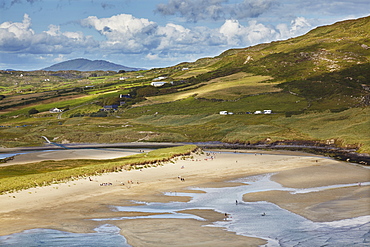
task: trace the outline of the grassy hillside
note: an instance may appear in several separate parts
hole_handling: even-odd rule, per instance
[[[114,72],[81,72],[65,71],[54,74],[50,72],[0,72],[0,121],[0,138],[2,146],[42,145],[43,139],[39,136],[44,135],[57,142],[102,142],[159,141],[213,141],[255,143],[260,141],[301,140],[319,141],[345,147],[358,147],[360,152],[370,153],[370,138],[368,131],[370,124],[370,33],[370,16],[317,28],[300,37],[246,48],[229,50],[213,58],[204,58],[192,63],[184,63],[171,67],[119,74]],[[117,111],[99,112],[103,105],[121,104]],[[149,85],[154,80],[167,81],[164,86],[156,88]],[[247,114],[267,109],[274,111],[271,115]],[[52,114],[47,111],[55,107],[63,109],[63,114]],[[220,116],[220,111],[231,111],[234,115]],[[39,113],[29,114],[34,107]],[[120,98],[121,93],[128,97]]]

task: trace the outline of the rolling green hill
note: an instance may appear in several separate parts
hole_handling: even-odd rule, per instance
[[[204,58],[192,63],[182,63],[171,67],[129,72],[123,74],[99,72],[92,74],[71,71],[55,74],[41,71],[33,74],[21,72],[0,72],[0,78],[0,125],[0,142],[3,147],[43,144],[42,134],[60,143],[79,142],[101,142],[162,141],[180,142],[217,141],[233,143],[268,143],[303,140],[343,147],[359,148],[359,152],[370,153],[370,59],[370,16],[359,19],[340,22],[329,26],[319,27],[300,37],[239,49],[228,50],[214,58]],[[121,104],[117,111],[101,112],[103,105]],[[161,87],[150,86],[151,82],[157,80],[168,82]],[[47,111],[55,107],[63,109],[63,114],[52,114]],[[264,110],[272,110],[272,114],[248,114]],[[219,115],[220,111],[232,111],[232,115]],[[29,114],[34,107],[39,113]],[[45,82],[45,77],[53,79]]]

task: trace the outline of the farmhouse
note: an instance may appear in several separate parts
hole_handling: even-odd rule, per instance
[[[151,81],[151,86],[158,87],[160,87],[169,82],[163,81],[153,81],[152,83]],[[172,80],[171,82],[168,83],[173,84]]]
[[[121,94],[120,93],[120,98],[132,98],[130,94],[125,94],[127,95]]]
[[[160,77],[155,78],[152,80],[157,81],[162,80],[168,78],[164,76],[160,76]]]
[[[162,81],[157,81],[155,82],[151,82],[151,86],[158,87],[160,87],[167,83],[168,82]]]
[[[232,115],[235,113],[231,112],[225,111],[220,111],[219,114],[222,115]]]
[[[102,110],[101,108],[100,111],[112,111],[110,110],[116,111],[118,109],[118,105],[106,105],[108,106],[104,106]]]
[[[59,113],[63,111],[63,110],[57,108],[53,108],[48,111],[51,113]]]

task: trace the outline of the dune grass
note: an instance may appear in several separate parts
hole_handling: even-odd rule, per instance
[[[54,161],[45,161],[37,163],[0,167],[0,193],[17,191],[40,186],[72,180],[79,177],[83,177],[95,175],[107,172],[114,172],[123,170],[138,169],[159,165],[159,163],[168,161],[177,156],[188,155],[197,149],[197,146],[192,145],[183,146],[159,149],[153,151],[111,160],[76,160]]]

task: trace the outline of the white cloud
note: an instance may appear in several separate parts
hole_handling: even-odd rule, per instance
[[[27,48],[30,44],[35,31],[29,28],[31,27],[31,20],[29,16],[25,14],[22,22],[15,23],[9,22],[5,22],[0,25],[0,49],[2,50],[3,47],[7,48],[8,51],[12,51],[23,50]]]
[[[59,54],[58,57],[54,58],[53,61],[58,63],[61,62],[65,61],[66,59],[65,60],[65,55],[61,54]]]
[[[79,57],[88,55],[100,58],[104,55],[109,59],[109,57],[130,57],[126,64],[137,58],[135,62],[148,60],[163,62],[159,66],[166,62],[174,63],[188,59],[193,60],[200,57],[215,56],[227,49],[238,47],[245,47],[263,42],[282,39],[301,34],[311,27],[307,19],[300,17],[293,19],[289,24],[266,25],[256,20],[249,21],[245,24],[235,19],[225,20],[221,26],[214,28],[199,25],[192,28],[188,28],[178,24],[170,23],[162,25],[144,18],[139,18],[126,14],[122,14],[104,18],[99,18],[95,16],[91,16],[80,21],[81,26],[95,29],[104,39],[96,40],[91,36],[87,36],[82,32],[62,31],[60,26],[50,24],[47,30],[37,33],[31,28],[31,18],[25,14],[22,22],[8,22],[0,23],[0,51],[4,53],[35,54],[35,58],[50,55],[58,61],[68,59],[73,55],[80,54]]]
[[[298,17],[294,20],[292,20],[291,24],[291,34],[294,35],[296,33],[311,27],[311,26],[307,20],[303,17]]]
[[[279,39],[284,39],[297,36],[305,33],[311,29],[312,27],[308,20],[303,17],[298,17],[291,21],[290,26],[289,26],[285,24],[278,24],[276,27],[279,33]]]
[[[145,57],[150,60],[155,60],[159,59],[159,58],[158,54],[154,54],[150,53],[145,56]]]
[[[91,16],[81,21],[81,25],[87,27],[91,27],[97,30],[99,33],[107,38],[107,41],[101,44],[103,48],[110,49],[122,49],[127,52],[139,52],[144,50],[154,42],[153,38],[155,38],[152,33],[155,33],[157,29],[157,24],[148,20],[143,18],[139,19],[127,14],[119,14],[121,15],[116,15],[109,18],[100,18],[100,19],[95,16]]]
[[[20,23],[5,22],[1,24],[0,23],[0,28],[3,29],[7,29],[8,31],[9,32],[14,34],[16,36],[14,37],[21,38],[25,36],[32,35],[34,34],[34,33],[32,29],[30,29],[31,25],[31,19],[28,14],[24,14],[23,21]]]
[[[260,16],[262,14],[269,10],[275,4],[275,0],[245,0],[240,3],[230,3],[226,0],[169,0],[167,4],[161,4],[157,5],[156,13],[157,12],[165,16],[172,15],[177,15],[184,18],[189,21],[196,22],[203,20],[215,20],[238,19],[242,19]]]
[[[62,32],[59,26],[54,25],[50,25],[48,30],[40,33],[36,33],[31,28],[31,18],[26,14],[25,14],[22,22],[5,22],[0,24],[0,50],[4,52],[13,52],[17,53],[22,52],[33,54],[47,54],[62,53],[67,54],[79,49],[96,47],[97,43],[90,37],[84,36],[82,32]]]
[[[275,40],[279,40],[302,34],[307,31],[311,26],[306,19],[302,17],[299,17],[292,21],[290,26],[284,24],[280,24],[275,27],[271,26],[267,26],[254,20],[248,22],[248,25],[244,26],[240,24],[238,20],[226,20],[224,24],[220,27],[219,32],[225,37],[227,41],[227,45],[232,46],[244,47],[264,42],[267,42]]]

